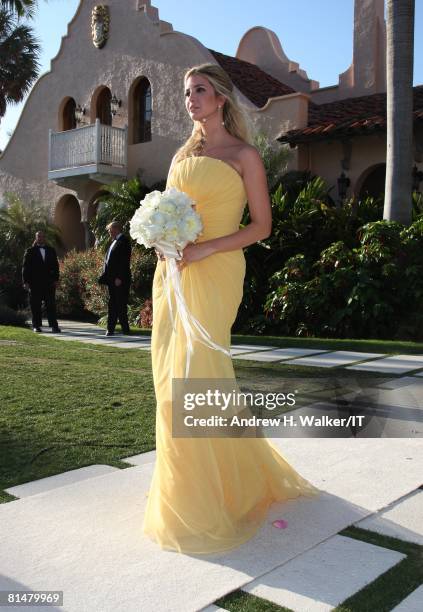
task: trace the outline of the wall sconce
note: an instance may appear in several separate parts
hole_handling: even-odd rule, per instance
[[[349,177],[346,176],[344,172],[343,171],[339,177],[338,177],[337,181],[339,198],[341,202],[342,203],[345,199],[347,192],[348,187],[349,187],[351,182],[349,178]]]
[[[416,165],[415,164],[412,170],[412,188],[413,192],[419,192],[420,183],[423,181],[423,171],[419,171]]]
[[[118,98],[114,95],[113,95],[110,102],[112,116],[116,116],[114,115],[118,114],[118,110],[121,106],[122,103],[120,99],[116,99]]]
[[[83,121],[83,117],[86,113],[86,109],[79,104],[78,104],[76,108],[75,109],[75,119],[77,123],[77,124],[81,124]]]

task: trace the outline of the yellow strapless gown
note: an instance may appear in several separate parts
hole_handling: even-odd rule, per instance
[[[272,444],[264,438],[172,438],[171,371],[175,377],[183,378],[185,370],[186,344],[183,330],[179,324],[173,333],[167,298],[163,290],[161,268],[165,275],[166,264],[158,262],[153,284],[152,368],[157,402],[156,427],[157,458],[147,502],[143,531],[164,549],[196,554],[221,552],[238,546],[252,537],[264,521],[270,504],[304,495],[313,496],[320,492],[295,471]],[[226,347],[230,348],[230,331],[242,298],[245,269],[244,253],[240,250],[217,253],[185,267],[181,275],[183,291],[189,309],[210,334],[213,340]],[[174,186],[192,196],[203,222],[204,230],[199,242],[237,232],[246,202],[246,195],[242,178],[229,164],[214,158],[201,156],[187,158],[176,164],[168,180],[168,187]],[[190,368],[190,378],[235,378],[231,359],[223,353],[194,342],[194,351]]]

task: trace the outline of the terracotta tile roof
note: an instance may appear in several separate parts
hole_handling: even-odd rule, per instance
[[[282,142],[287,142],[293,145],[298,143],[319,140],[335,139],[350,134],[366,134],[381,130],[386,130],[386,93],[380,93],[367,96],[351,98],[318,105],[310,102],[309,109],[309,117],[308,126],[304,128],[290,131],[280,136],[278,140]],[[414,87],[414,100],[413,109],[414,120],[423,120],[423,85]]]
[[[226,55],[210,49],[209,50],[223,69],[227,72],[233,83],[250,101],[258,107],[263,107],[269,98],[295,93],[294,89],[278,80],[262,70],[256,65],[237,58]]]

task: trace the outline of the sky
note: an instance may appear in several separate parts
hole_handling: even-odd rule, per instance
[[[293,61],[297,62],[310,78],[320,82],[321,87],[338,84],[338,76],[350,66],[352,57],[354,0],[259,0],[153,0],[152,4],[158,8],[160,19],[172,23],[174,29],[193,36],[207,47],[229,55],[235,55],[240,39],[247,30],[258,25],[271,29],[276,33],[287,56]],[[62,37],[79,4],[79,0],[40,0],[39,10],[32,24],[42,45],[41,75],[50,69],[50,61],[58,52]],[[416,33],[423,31],[423,0],[416,0],[415,35],[414,85],[423,84],[423,38]],[[0,124],[0,150],[4,149],[17,122],[24,103],[9,107]],[[136,0],[120,0],[134,4]]]

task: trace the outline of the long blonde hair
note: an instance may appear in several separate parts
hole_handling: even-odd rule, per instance
[[[186,73],[184,77],[184,84],[192,75],[200,75],[205,77],[210,83],[215,91],[216,95],[222,95],[226,98],[223,107],[223,119],[226,130],[233,136],[242,140],[248,143],[252,143],[251,131],[248,119],[245,113],[240,106],[234,94],[232,82],[225,71],[218,64],[202,64],[191,68]],[[201,122],[195,120],[191,135],[187,140],[177,151],[175,155],[174,161],[177,162],[187,157],[201,155],[204,142],[201,127]]]

